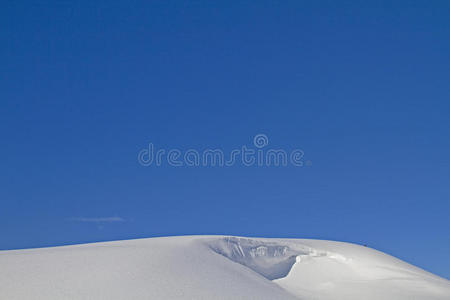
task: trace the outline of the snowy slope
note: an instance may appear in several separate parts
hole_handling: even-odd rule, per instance
[[[26,250],[0,251],[0,299],[295,299],[362,299],[369,300],[450,299],[450,282],[385,254],[369,248],[346,243],[313,240],[248,238],[217,236],[186,236],[180,237],[154,238]]]

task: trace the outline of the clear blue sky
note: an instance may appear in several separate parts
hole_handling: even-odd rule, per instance
[[[252,236],[320,238],[362,243],[389,253],[443,276],[450,278],[450,236],[449,232],[450,192],[450,3],[446,1],[381,1],[366,3],[359,1],[257,1],[238,3],[207,1],[62,1],[3,1],[0,7],[0,163],[0,249],[35,247],[152,236],[191,234],[226,234]],[[267,134],[271,146],[285,149],[302,148],[312,167],[246,167],[239,165],[224,168],[144,167],[137,162],[137,153],[152,141],[157,147],[187,149],[220,148],[227,151],[242,145],[251,145],[253,136],[259,133]]]

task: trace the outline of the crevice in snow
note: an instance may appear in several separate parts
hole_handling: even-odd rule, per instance
[[[270,241],[262,239],[258,239],[234,237],[225,237],[208,241],[208,246],[217,253],[233,261],[249,268],[270,280],[274,280],[283,278],[287,276],[296,262],[298,263],[312,259],[328,258],[334,261],[339,261],[343,262],[348,260],[344,256],[331,252],[318,250],[299,243],[294,243],[274,241]]]
[[[209,243],[210,248],[217,253],[222,255],[235,262],[243,265],[249,268],[270,280],[278,279],[284,277],[288,274],[296,260],[297,255],[306,255],[310,253],[309,251],[304,251],[297,249],[293,249],[287,245],[285,245],[275,242],[270,242],[253,239],[230,237],[214,240]]]

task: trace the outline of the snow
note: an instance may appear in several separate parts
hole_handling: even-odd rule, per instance
[[[184,236],[120,241],[38,249],[0,251],[0,299],[285,299],[350,300],[354,299],[417,300],[450,299],[450,282],[381,252],[366,247],[340,242],[298,239],[275,239],[220,236]]]

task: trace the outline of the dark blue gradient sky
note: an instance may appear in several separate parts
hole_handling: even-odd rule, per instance
[[[445,277],[450,278],[450,220],[450,1],[333,1],[222,1],[3,1],[0,5],[0,163],[0,249],[48,246],[128,238],[189,234],[227,234],[253,236],[320,238],[362,243],[389,253]],[[239,165],[224,168],[144,167],[137,162],[137,153],[151,142],[159,148],[199,149],[218,148],[227,151],[251,143],[257,133],[267,134],[270,147],[286,149],[301,148],[312,165],[303,167],[246,167]]]

